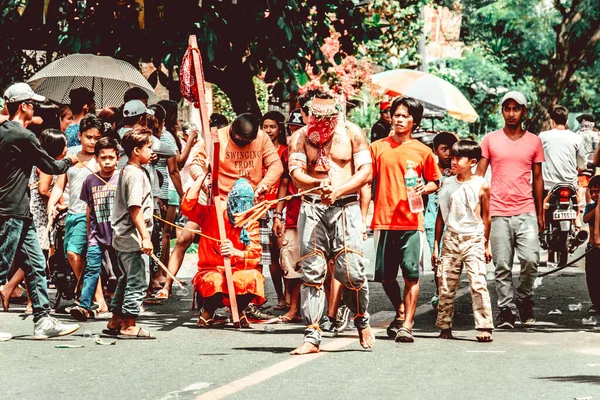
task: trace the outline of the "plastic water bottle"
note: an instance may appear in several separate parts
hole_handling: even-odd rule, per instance
[[[407,171],[405,175],[405,185],[407,189],[407,193],[409,204],[410,211],[413,213],[418,213],[424,211],[424,205],[423,201],[422,196],[415,193],[415,188],[417,185],[419,179],[419,175],[417,173],[410,164]]]

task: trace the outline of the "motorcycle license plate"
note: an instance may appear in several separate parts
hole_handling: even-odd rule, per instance
[[[568,220],[575,219],[577,215],[577,212],[573,210],[566,210],[564,211],[558,210],[553,212],[553,219],[556,220]]]

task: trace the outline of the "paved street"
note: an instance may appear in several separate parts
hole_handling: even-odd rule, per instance
[[[371,311],[378,340],[373,351],[363,351],[358,343],[356,330],[352,329],[333,339],[325,339],[321,354],[293,357],[287,353],[301,343],[303,327],[296,325],[254,325],[252,330],[241,332],[230,329],[200,330],[195,327],[195,313],[190,311],[191,296],[167,301],[164,305],[149,305],[140,322],[157,335],[154,341],[118,341],[116,345],[100,346],[84,334],[100,334],[107,321],[86,322],[75,336],[36,343],[30,336],[32,332],[31,316],[22,315],[23,306],[17,306],[8,313],[0,313],[0,327],[13,333],[16,339],[0,345],[0,385],[3,399],[148,399],[157,400],[207,398],[255,399],[354,398],[467,399],[600,399],[600,330],[580,323],[589,305],[581,262],[577,268],[569,268],[559,275],[545,278],[537,293],[536,313],[538,321],[536,328],[494,332],[494,342],[489,344],[476,343],[469,296],[464,275],[456,306],[455,333],[458,340],[444,341],[436,338],[435,315],[428,303],[434,290],[430,272],[424,277],[415,327],[416,340],[415,344],[397,344],[385,336],[385,328],[393,316],[390,306],[379,284],[371,284]],[[181,276],[188,281],[194,271],[194,255],[189,255]],[[568,304],[583,304],[583,311],[570,312]],[[55,348],[62,344],[83,345],[83,348]],[[562,315],[548,315],[554,308],[561,310]],[[495,302],[493,280],[488,282]],[[269,281],[268,294],[274,295]],[[372,261],[368,267],[372,277]],[[371,251],[366,254],[373,261]]]

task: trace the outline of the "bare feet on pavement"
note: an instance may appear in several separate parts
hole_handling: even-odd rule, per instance
[[[320,348],[308,342],[304,342],[301,346],[289,353],[292,355],[301,355],[313,353],[318,353],[320,350]]]
[[[373,347],[375,342],[375,337],[372,330],[370,326],[365,327],[367,328],[362,329],[358,329],[358,332],[361,346],[365,349],[368,349]]]

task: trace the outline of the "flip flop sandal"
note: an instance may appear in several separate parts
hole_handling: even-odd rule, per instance
[[[273,310],[278,310],[285,311],[289,310],[290,306],[288,303],[283,303],[285,304],[279,304],[273,307]]]
[[[452,330],[450,329],[442,329],[439,336],[438,337],[442,339],[454,339],[453,335],[452,334]]]
[[[150,305],[162,305],[163,303],[163,301],[161,299],[152,297],[148,297],[143,300],[143,304]]]
[[[150,332],[140,327],[139,328],[136,335],[128,335],[120,333],[117,337],[118,339],[129,340],[149,340],[156,339],[156,337],[151,335]]]
[[[78,321],[85,322],[90,318],[91,312],[89,312],[85,309],[79,306],[75,306],[71,308],[69,313],[74,319]]]
[[[404,321],[396,318],[390,324],[387,329],[387,334],[391,339],[395,338]]]
[[[212,326],[214,322],[214,320],[213,318],[205,319],[204,317],[200,316],[198,318],[197,324],[196,322],[197,327],[202,328],[208,328]]]
[[[102,330],[102,333],[109,336],[118,336],[120,333],[120,329],[114,328],[116,329],[111,329],[107,328],[107,329]]]
[[[284,316],[278,316],[266,321],[260,321],[264,324],[269,324],[290,323],[294,323],[301,322],[301,317],[296,317],[292,318]]]
[[[401,327],[398,332],[395,338],[396,343],[397,342],[410,343],[414,342],[414,338],[410,329],[405,327]]]
[[[250,328],[250,324],[246,315],[244,312],[241,316],[240,314],[239,324],[239,328],[242,329],[248,329]],[[236,325],[234,322],[234,326]]]
[[[493,336],[492,336],[490,331],[482,331],[482,333],[485,332],[489,333],[491,335],[487,336],[481,336],[481,334],[477,335],[476,336],[477,341],[483,343],[488,343],[493,341]]]

